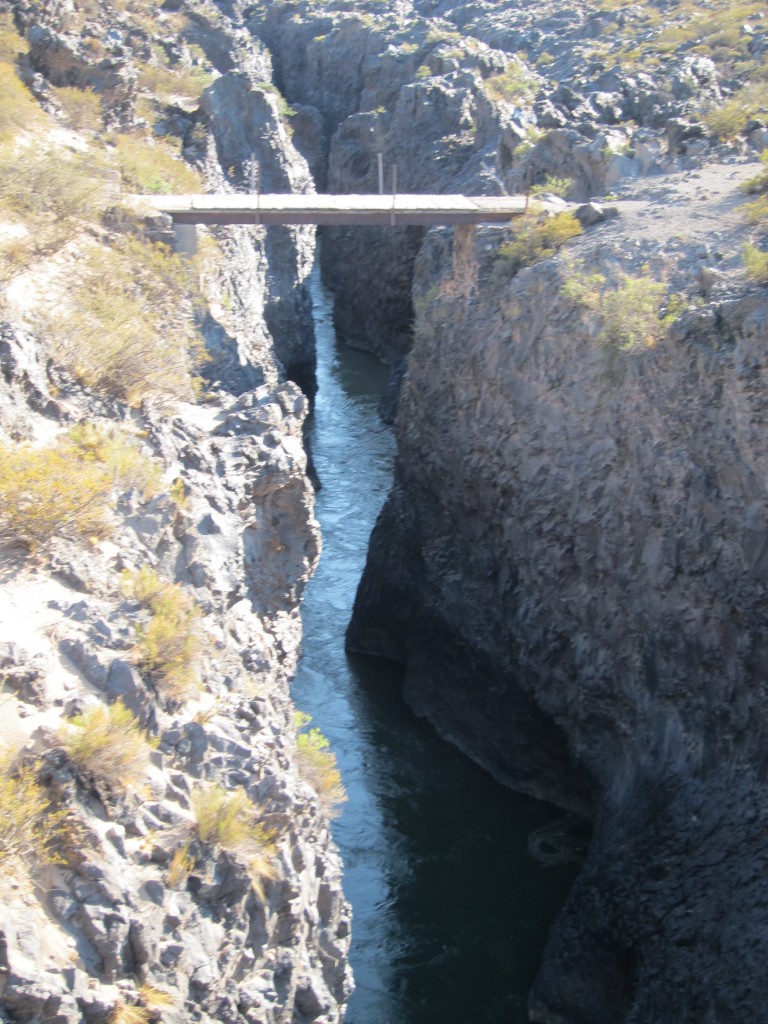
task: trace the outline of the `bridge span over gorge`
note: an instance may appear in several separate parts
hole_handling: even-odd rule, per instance
[[[415,194],[353,194],[349,195],[232,193],[224,194],[155,195],[136,197],[140,204],[170,216],[173,221],[177,250],[194,253],[196,246],[196,225],[295,225],[312,224],[317,225],[432,226],[471,225],[505,223],[526,211],[528,204],[527,196],[481,197],[459,195]]]

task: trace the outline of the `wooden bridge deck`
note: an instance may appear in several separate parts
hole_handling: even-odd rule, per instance
[[[422,226],[503,223],[526,212],[527,204],[526,196],[488,197],[468,197],[461,195],[426,195],[396,194],[392,195],[248,194],[229,194],[146,196],[136,197],[140,203],[171,216],[175,224],[187,224],[340,225]]]

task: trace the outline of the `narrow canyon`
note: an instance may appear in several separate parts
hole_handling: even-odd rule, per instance
[[[154,1021],[247,1024],[727,1024],[764,1018],[768,908],[765,753],[768,533],[765,352],[768,341],[768,33],[760,4],[650,0],[633,4],[418,0],[164,0],[0,0],[0,962],[0,1021],[48,1024],[149,1024]],[[375,193],[387,191],[528,197],[527,214],[506,225],[453,227],[199,227],[195,256],[175,253],[171,220],[140,205],[142,193]]]

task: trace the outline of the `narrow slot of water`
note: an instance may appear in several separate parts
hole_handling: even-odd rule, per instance
[[[348,1024],[523,1024],[526,996],[541,955],[546,934],[575,874],[575,863],[562,863],[561,811],[506,790],[438,737],[426,723],[414,717],[401,700],[397,668],[371,659],[347,657],[343,642],[372,527],[390,486],[394,452],[392,433],[379,419],[376,406],[386,384],[387,372],[371,355],[340,345],[334,336],[331,297],[323,289],[316,269],[312,284],[318,354],[318,393],[308,435],[321,484],[315,509],[323,534],[323,558],[305,597],[303,657],[293,688],[295,702],[327,736],[337,757],[349,798],[332,827],[345,864],[345,891],[353,906],[352,966],[357,987],[349,1006]],[[535,860],[528,847],[539,850]]]

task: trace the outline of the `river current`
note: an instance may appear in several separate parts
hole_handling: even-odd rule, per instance
[[[314,273],[313,292],[318,358],[318,392],[308,434],[321,485],[315,506],[323,537],[323,556],[303,603],[304,653],[292,691],[296,703],[327,736],[336,755],[348,797],[332,827],[345,864],[345,891],[353,907],[351,962],[357,986],[348,1010],[347,1024],[521,1024],[526,1021],[525,1002],[549,927],[575,874],[574,863],[561,864],[563,813],[505,789],[438,737],[427,723],[414,717],[401,699],[397,668],[377,660],[346,656],[343,642],[372,527],[391,483],[394,448],[392,433],[379,419],[376,406],[386,384],[387,370],[372,356],[339,344],[334,336],[331,299]]]

